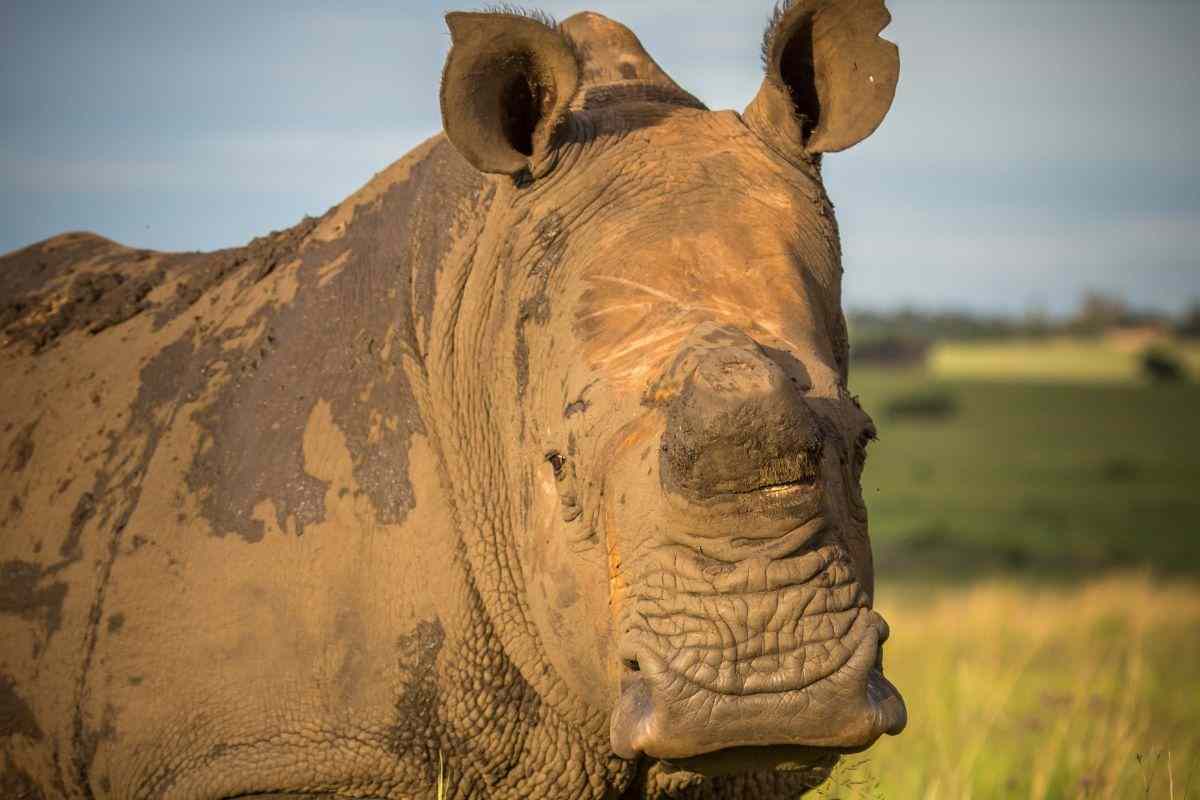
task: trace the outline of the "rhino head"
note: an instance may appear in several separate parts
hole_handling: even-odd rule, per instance
[[[765,80],[744,112],[711,111],[662,72],[627,28],[594,13],[579,14],[561,23],[507,13],[451,13],[447,18],[453,40],[440,91],[445,132],[459,153],[490,182],[491,208],[459,271],[439,277],[455,300],[442,323],[435,319],[428,368],[435,406],[455,409],[441,440],[476,586],[522,672],[583,737],[623,760],[700,775],[745,770],[805,770],[905,727],[905,704],[881,671],[887,625],[872,608],[873,574],[860,476],[874,427],[847,388],[847,340],[840,296],[841,268],[837,225],[821,179],[821,154],[850,147],[874,131],[890,107],[898,75],[897,49],[878,35],[890,18],[881,0],[797,0],[778,9],[764,38]]]

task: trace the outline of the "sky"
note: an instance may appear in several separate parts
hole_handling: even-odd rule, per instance
[[[1140,308],[1178,312],[1200,297],[1200,1],[1183,0],[890,0],[894,22],[884,35],[901,46],[901,76],[892,110],[876,134],[851,150],[825,157],[825,181],[842,225],[847,308],[963,309],[995,313],[1068,313],[1087,290],[1114,293]],[[231,246],[327,210],[441,126],[436,90],[449,39],[441,14],[478,4],[418,0],[374,2],[140,0],[134,3],[0,0],[0,253],[70,230],[91,230],[128,245],[169,250],[208,250]],[[628,24],[671,77],[714,109],[743,109],[762,81],[758,44],[771,2],[683,0],[547,0],[538,6],[560,19],[589,8]]]

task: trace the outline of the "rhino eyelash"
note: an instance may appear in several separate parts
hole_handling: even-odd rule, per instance
[[[566,463],[566,458],[556,451],[551,451],[546,454],[546,459],[552,467],[556,479],[561,480],[563,476]]]
[[[855,443],[855,450],[856,460],[859,470],[865,464],[869,444],[878,438],[877,432],[872,426],[863,430],[858,437]]]

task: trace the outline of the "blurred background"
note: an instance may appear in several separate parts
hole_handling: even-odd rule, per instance
[[[880,578],[877,603],[893,625],[887,668],[910,702],[909,730],[846,762],[821,794],[830,797],[1200,797],[1200,165],[1200,4],[1193,0],[891,1],[894,23],[885,34],[901,46],[902,74],[893,110],[874,138],[826,160],[825,178],[841,220],[853,362],[852,385],[881,429],[864,476]],[[436,88],[449,39],[440,16],[456,5],[440,2],[7,2],[0,17],[0,253],[70,229],[92,230],[128,245],[169,250],[208,250],[237,245],[333,206],[440,126]],[[547,0],[540,7],[561,18],[588,7],[630,24],[667,72],[713,108],[743,108],[761,81],[759,41],[770,3],[592,0],[585,4]]]

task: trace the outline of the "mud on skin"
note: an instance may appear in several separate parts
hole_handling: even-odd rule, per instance
[[[444,129],[323,216],[220,253],[167,254],[127,248],[89,233],[65,234],[0,257],[0,444],[0,794],[44,798],[433,798],[440,774],[452,798],[790,798],[823,781],[839,757],[904,728],[905,705],[881,669],[887,623],[872,609],[874,578],[859,476],[874,426],[849,394],[838,230],[819,172],[823,154],[847,149],[877,129],[892,102],[899,66],[896,48],[878,36],[890,19],[881,0],[799,0],[779,6],[763,38],[763,85],[743,112],[711,111],[664,73],[625,26],[590,12],[563,21],[507,12],[448,14],[452,43],[440,88]]]

